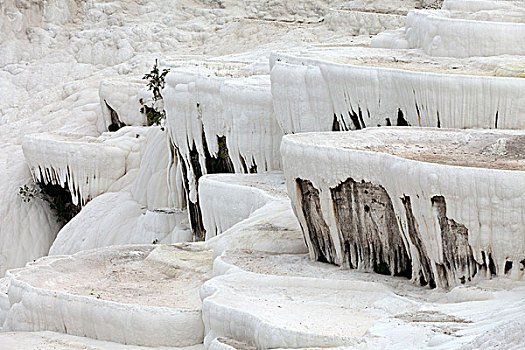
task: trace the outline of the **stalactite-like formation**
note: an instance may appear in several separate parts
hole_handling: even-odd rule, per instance
[[[348,262],[350,268],[356,268],[362,270],[371,270],[385,274],[411,276],[411,263],[397,221],[390,197],[383,187],[369,182],[357,182],[350,178],[331,190],[331,194],[334,205],[335,215],[339,231],[344,241],[344,260]]]
[[[192,225],[196,240],[204,239],[206,235],[202,225],[201,212],[198,201],[198,181],[202,175],[221,173],[253,173],[280,169],[279,147],[282,133],[273,114],[273,103],[267,76],[241,77],[232,78],[220,76],[203,69],[208,75],[201,75],[183,70],[173,71],[167,76],[167,86],[164,91],[167,122],[171,142],[178,152],[180,162],[184,164],[184,184]]]
[[[334,263],[335,251],[334,244],[330,235],[330,231],[324,219],[320,205],[319,192],[310,181],[306,180],[297,179],[297,183],[302,199],[301,204],[301,208],[306,221],[306,231],[303,226],[303,232],[307,232],[309,237],[306,241],[310,241],[314,252],[314,259],[324,262]]]

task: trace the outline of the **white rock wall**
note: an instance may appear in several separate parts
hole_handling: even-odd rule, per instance
[[[231,78],[239,75],[239,72],[222,71],[224,76],[217,76],[208,70],[192,71],[184,69],[169,72],[163,93],[167,117],[166,123],[170,139],[180,158],[184,186],[190,205],[190,215],[192,219],[192,227],[198,237],[205,239],[198,204],[197,180],[204,174],[217,172],[236,172],[240,173],[272,171],[280,169],[280,159],[279,148],[282,132],[275,118],[268,76],[258,76]]]
[[[53,264],[76,264],[84,258],[88,257],[84,263],[93,268],[100,264],[100,259],[120,259],[112,252],[124,250],[116,247],[100,250],[101,254],[93,256],[91,251],[80,253],[74,256],[66,256],[46,257],[24,268],[9,271],[6,276],[10,279],[8,293],[10,309],[3,326],[3,331],[51,331],[115,342],[123,344],[141,345],[154,347],[167,346],[183,347],[202,343],[204,329],[202,321],[200,307],[195,307],[190,304],[186,307],[153,306],[130,302],[124,303],[96,296],[97,290],[97,281],[93,281],[93,296],[67,292],[67,288],[35,284],[31,275],[39,275],[39,268],[41,275],[47,273],[54,279]],[[132,251],[131,259],[136,258],[137,253]],[[150,262],[154,264],[160,269],[159,262]],[[67,275],[67,270],[57,272]],[[123,267],[117,262],[114,266]],[[137,291],[142,288],[139,284]]]
[[[525,113],[525,80],[517,78],[507,78],[477,75],[444,74],[437,72],[425,72],[383,67],[348,65],[313,59],[291,57],[276,54],[272,57],[274,63],[271,71],[272,91],[276,113],[279,123],[286,132],[329,131],[333,130],[334,114],[337,122],[343,130],[347,130],[380,125],[398,125],[399,110],[402,112],[402,118],[412,126],[427,126],[451,128],[491,128],[520,129],[525,127],[525,122],[521,116]]]
[[[111,110],[116,112],[120,121],[126,125],[144,126],[147,123],[145,115],[140,113],[141,105],[139,101],[142,98],[144,102],[148,102],[151,97],[151,93],[147,92],[144,82],[134,81],[129,81],[107,80],[101,82],[99,89],[100,103],[102,112],[97,121],[97,128],[100,133],[104,132],[108,130],[108,126],[112,123]]]
[[[403,27],[405,24],[405,16],[397,14],[381,13],[376,13],[371,10],[368,12],[356,10],[331,10],[325,17],[325,21],[328,27],[332,30],[345,32],[349,35],[375,35],[385,30],[393,29]]]

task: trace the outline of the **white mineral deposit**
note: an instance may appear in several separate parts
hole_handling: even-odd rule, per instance
[[[0,350],[86,350],[383,349],[525,349],[525,2],[519,0],[79,0],[0,0],[0,335]]]

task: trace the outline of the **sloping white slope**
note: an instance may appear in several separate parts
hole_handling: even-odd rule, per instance
[[[46,255],[53,241],[60,226],[47,203],[37,198],[26,203],[19,194],[19,188],[32,182],[31,174],[28,167],[23,161],[23,155],[21,147],[16,145],[3,145],[0,149],[0,195],[2,199],[0,207],[0,243],[0,276],[4,274],[7,269],[22,266],[28,261],[35,259],[41,256]]]
[[[146,129],[145,133],[142,137],[145,143],[139,168],[133,182],[122,191],[118,188],[113,192],[100,195],[86,205],[77,216],[70,221],[59,233],[49,252],[54,255],[67,254],[72,254],[82,250],[90,249],[112,245],[133,244],[170,243],[191,241],[192,236],[188,226],[187,212],[182,209],[182,198],[180,192],[180,175],[177,171],[176,159],[172,160],[167,144],[166,132],[158,128],[151,127]],[[168,191],[170,180],[173,184],[172,189]],[[168,166],[174,161],[173,167]]]
[[[203,315],[206,328],[205,345],[211,348],[217,346],[215,339],[231,339],[235,342],[259,348],[305,348],[346,346],[355,349],[383,348],[388,349],[474,349],[495,346],[519,350],[525,343],[519,330],[524,325],[520,317],[525,312],[523,298],[525,291],[523,283],[509,283],[496,279],[477,286],[457,287],[449,291],[437,290],[431,291],[409,286],[409,281],[388,277],[341,270],[334,266],[309,261],[305,255],[280,255],[251,252],[229,251],[222,255],[223,265],[229,265],[230,269],[214,270],[218,273],[226,273],[205,283],[201,291],[203,299]]]
[[[215,259],[214,266],[219,272],[229,268],[224,266],[220,257],[222,253],[228,250],[252,250],[277,254],[295,254],[307,252],[308,249],[305,244],[302,231],[290,205],[289,200],[282,200],[278,201],[272,201],[254,212],[250,217],[236,224],[221,234],[207,241],[206,245],[213,250]]]

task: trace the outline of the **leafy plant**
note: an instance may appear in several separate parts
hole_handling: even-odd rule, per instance
[[[228,150],[225,137],[218,137],[218,144],[219,148],[218,157],[222,159],[225,159],[229,157]]]
[[[71,200],[71,195],[69,191],[63,188],[58,185],[38,183],[28,185],[19,186],[19,194],[24,202],[29,202],[32,200],[37,198],[48,203],[50,207],[55,213],[58,222],[64,225],[68,222],[80,211],[80,207],[73,204]]]
[[[33,186],[29,186],[26,184],[20,187],[19,188],[19,195],[22,199],[24,202],[28,202],[35,198],[41,198],[41,189],[38,188]]]
[[[153,98],[151,103],[147,104],[144,100],[140,99],[139,101],[142,106],[140,112],[146,115],[148,123],[148,125],[159,125],[166,116],[165,110],[158,105],[163,105],[163,97],[161,92],[165,85],[165,78],[170,70],[168,69],[159,70],[158,65],[158,60],[155,60],[155,63],[151,71],[143,76],[143,79],[148,81],[147,87],[153,94]]]

